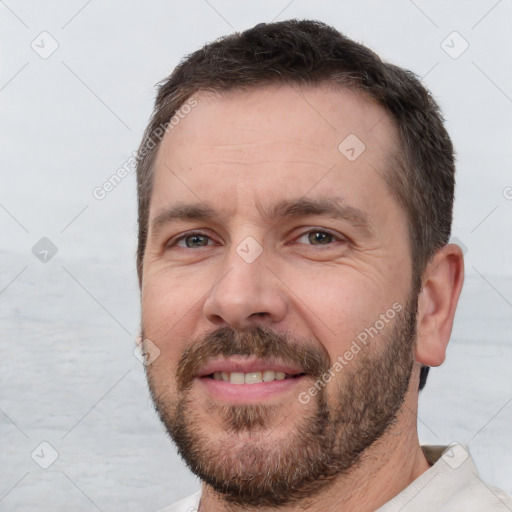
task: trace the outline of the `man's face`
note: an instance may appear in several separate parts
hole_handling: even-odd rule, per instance
[[[160,355],[146,368],[151,391],[160,416],[190,467],[206,482],[233,502],[256,505],[288,503],[321,489],[317,479],[346,472],[360,460],[361,454],[393,424],[407,391],[413,358],[416,297],[411,291],[411,266],[406,217],[383,180],[397,144],[395,129],[381,109],[355,92],[319,87],[299,91],[287,86],[215,95],[197,94],[198,105],[164,137],[156,161],[142,287],[142,336],[158,347]]]

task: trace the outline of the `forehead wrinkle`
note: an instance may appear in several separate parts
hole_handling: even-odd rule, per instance
[[[281,164],[304,165],[311,167],[318,167],[322,169],[329,169],[329,166],[324,163],[319,163],[318,161],[302,160],[293,160],[257,159],[252,159],[248,162],[244,162],[244,165],[248,165],[273,164],[277,162]],[[189,168],[192,169],[207,167],[214,165],[240,165],[240,159],[226,160],[218,160],[210,159],[205,162],[195,162],[189,163]]]
[[[237,159],[241,161],[249,163],[268,160],[268,152],[278,155],[274,160],[282,163],[300,161],[304,158],[306,162],[310,161],[316,164],[322,154],[317,145],[302,140],[272,139],[273,140],[232,143],[194,144],[194,149],[191,156],[207,157],[210,162],[215,162],[217,158],[224,160]],[[337,148],[337,144],[333,143],[333,154]]]
[[[227,142],[221,142],[209,144],[199,144],[195,147],[202,148],[209,150],[213,148],[230,149],[236,150],[236,149],[240,148],[244,149],[248,147],[250,148],[260,146],[265,146],[269,145],[282,144],[312,148],[313,150],[317,150],[317,146],[304,139],[277,137],[277,136],[269,139],[257,140],[253,140],[242,142],[235,142],[231,143]],[[268,129],[262,131],[268,136]],[[236,136],[240,136],[239,131]],[[235,131],[236,128],[232,127]]]

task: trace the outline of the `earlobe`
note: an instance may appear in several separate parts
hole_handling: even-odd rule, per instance
[[[422,288],[418,300],[416,359],[421,364],[431,366],[438,366],[443,363],[451,333],[457,304],[461,292],[464,279],[464,266],[462,250],[456,244],[448,244],[437,251],[425,270],[422,282]]]

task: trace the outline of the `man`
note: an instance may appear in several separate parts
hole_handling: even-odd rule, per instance
[[[512,510],[512,501],[501,491],[483,484],[464,446],[420,447],[416,428],[418,393],[425,384],[429,367],[443,363],[464,275],[461,248],[449,243],[454,186],[453,150],[435,101],[411,73],[381,61],[375,54],[322,23],[296,20],[266,24],[217,40],[186,58],[160,87],[153,115],[140,147],[138,167],[139,221],[138,271],[141,289],[143,347],[146,353],[148,382],[157,411],[185,462],[202,481],[202,491],[165,510],[214,512],[251,510],[452,511]]]

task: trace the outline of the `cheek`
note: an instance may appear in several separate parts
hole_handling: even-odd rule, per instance
[[[379,311],[379,307],[386,302],[381,285],[355,269],[339,265],[333,268],[314,269],[310,272],[294,273],[291,268],[289,278],[286,282],[294,283],[290,286],[291,292],[290,297],[294,299],[295,307],[299,310],[326,334],[342,340],[348,334],[352,335],[360,326],[364,327]]]
[[[338,384],[343,381],[343,374],[356,365],[362,354],[367,353],[370,346],[377,347],[383,343],[381,334],[387,332],[396,313],[392,306],[398,302],[392,287],[384,287],[381,282],[353,269],[339,267],[312,273],[302,272],[300,279],[295,278],[293,290],[295,296],[293,309],[307,332],[311,333],[329,354],[335,376],[332,380]],[[386,316],[387,322],[381,321],[382,315]],[[334,388],[330,385],[329,390]]]
[[[171,357],[182,349],[186,338],[186,333],[190,334],[193,330],[192,322],[197,302],[201,295],[201,290],[192,283],[186,284],[162,274],[155,275],[145,280],[141,296],[142,322],[145,337],[157,345],[163,355]]]

